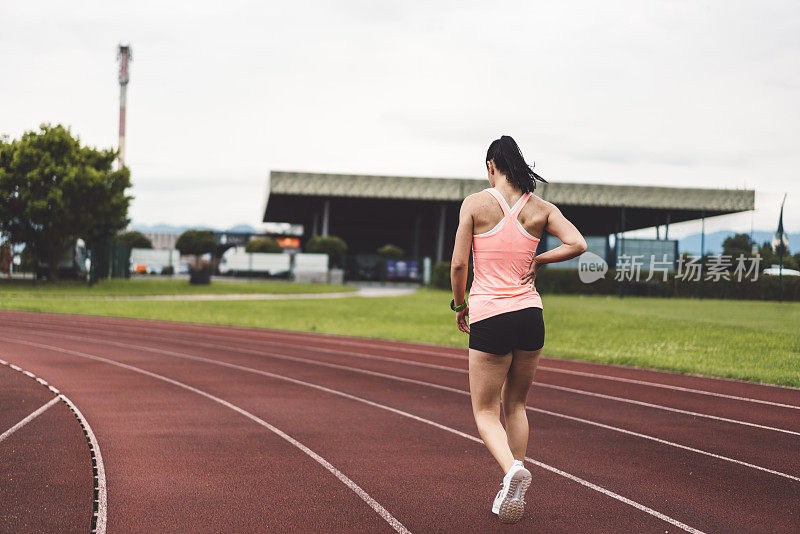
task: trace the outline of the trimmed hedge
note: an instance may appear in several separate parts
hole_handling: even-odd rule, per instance
[[[141,248],[152,249],[153,247],[152,241],[142,233],[138,231],[132,230],[133,231],[123,232],[118,234],[114,240],[130,248]]]
[[[283,252],[283,249],[277,241],[270,237],[260,238],[252,239],[245,244],[245,253],[279,253]]]
[[[615,271],[610,270],[604,278],[590,284],[581,283],[577,270],[553,269],[544,268],[537,274],[536,287],[541,293],[586,294],[628,295],[697,298],[701,295],[701,282],[676,280],[671,274],[665,283],[659,273],[649,282],[621,282],[614,280]],[[704,280],[702,284],[702,297],[707,298],[765,300],[779,300],[779,277],[760,275],[757,280],[743,279],[740,283],[735,279],[718,281]],[[783,276],[783,299],[800,301],[800,277]]]
[[[576,270],[542,268],[537,275],[536,288],[542,294],[626,295],[636,296],[700,298],[701,282],[677,280],[670,274],[666,282],[662,281],[662,277],[659,273],[649,282],[621,282],[614,280],[615,270],[609,270],[605,277],[590,284],[582,283]],[[718,281],[704,280],[702,284],[702,296],[706,298],[764,300],[779,300],[779,279],[775,276],[759,275],[758,280],[743,279],[740,283],[735,279]],[[450,262],[439,262],[433,266],[431,281],[432,286],[450,290]],[[800,301],[800,276],[783,276],[783,299],[789,301]],[[473,277],[473,267],[470,263],[466,288],[471,288]],[[642,278],[646,278],[648,274],[644,273]]]
[[[343,265],[345,255],[348,247],[344,240],[335,236],[312,236],[305,245],[305,252],[316,253],[325,253],[329,255],[330,266],[338,268]]]
[[[387,244],[377,249],[377,254],[384,259],[389,260],[400,260],[405,256],[405,252],[399,247],[395,245],[391,244]]]
[[[213,253],[216,249],[217,245],[216,238],[213,232],[209,230],[185,230],[178,238],[174,247],[183,255],[200,255],[208,253]]]
[[[450,262],[438,262],[433,267],[431,275],[431,285],[438,288],[451,290],[450,275]],[[468,269],[467,281],[466,285],[467,291],[471,288],[474,275],[473,270],[473,266],[470,262]]]

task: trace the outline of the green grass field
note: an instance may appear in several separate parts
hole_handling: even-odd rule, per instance
[[[54,283],[38,282],[34,285],[31,280],[9,279],[0,279],[0,302],[3,298],[48,297],[92,297],[125,296],[178,295],[203,294],[288,294],[338,292],[355,291],[351,286],[306,283],[302,284],[284,280],[264,281],[215,281],[209,285],[191,285],[186,279],[151,279],[142,277],[128,280],[120,279],[103,280],[89,288],[86,282],[70,281],[61,281]]]
[[[599,296],[545,295],[546,344],[545,355],[550,356],[652,368],[800,387],[800,303],[753,301],[626,298]],[[164,301],[94,300],[75,298],[87,293],[71,287],[50,293],[7,289],[0,285],[0,309],[8,309],[103,315],[196,322],[333,333],[434,343],[467,347],[467,336],[457,330],[453,313],[448,308],[450,293],[442,290],[424,289],[407,296],[371,298],[357,297],[317,300],[228,301]],[[220,283],[213,283],[204,290],[219,293],[234,292]],[[125,292],[125,286],[104,289],[119,296]],[[230,283],[238,287],[250,284]],[[267,292],[263,286],[257,292]]]

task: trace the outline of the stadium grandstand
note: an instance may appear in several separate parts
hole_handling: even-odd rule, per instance
[[[367,258],[387,243],[401,247],[410,260],[430,257],[435,261],[448,261],[452,250],[461,202],[468,195],[490,186],[486,179],[431,178],[271,171],[263,220],[267,222],[282,222],[303,225],[302,247],[311,236],[336,235],[348,243],[348,255]],[[636,254],[660,254],[668,252],[672,260],[677,253],[677,242],[669,239],[669,224],[746,211],[754,209],[754,190],[746,190],[568,183],[539,183],[535,192],[540,197],[557,205],[587,238],[589,249],[612,263],[609,236],[644,228],[656,228],[656,239],[622,240],[620,253],[626,253],[626,246],[635,247]],[[540,245],[542,249],[555,247],[558,241],[552,236],[545,236]]]

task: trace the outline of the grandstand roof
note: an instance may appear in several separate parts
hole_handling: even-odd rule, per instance
[[[556,182],[537,185],[536,194],[542,198],[558,205],[685,210],[699,211],[704,210],[710,215],[750,210],[754,209],[754,190],[735,189],[685,188],[654,186],[620,185]],[[271,171],[269,193],[275,195],[395,199],[458,202],[468,195],[489,187],[487,179],[437,178]]]

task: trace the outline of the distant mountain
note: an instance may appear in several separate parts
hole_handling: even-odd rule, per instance
[[[718,254],[722,253],[722,243],[727,237],[732,236],[738,232],[728,230],[710,232],[705,235],[705,247],[706,253],[713,254]],[[679,239],[679,251],[690,253],[699,254],[701,246],[701,233],[691,234]],[[771,242],[774,232],[764,231],[753,231],[753,240],[760,246],[764,242]],[[792,253],[800,251],[800,233],[787,234],[789,242],[789,249]]]
[[[243,233],[256,233],[256,229],[250,225],[244,224],[239,224],[229,228],[225,230],[228,232]]]
[[[175,226],[163,224],[149,225],[133,223],[130,227],[134,230],[145,233],[181,234],[189,227],[179,226]]]

